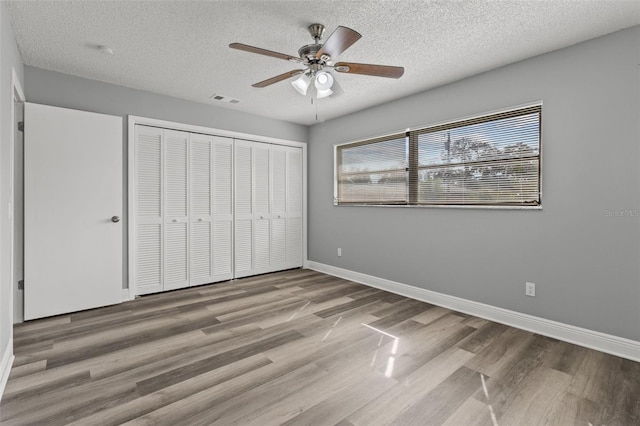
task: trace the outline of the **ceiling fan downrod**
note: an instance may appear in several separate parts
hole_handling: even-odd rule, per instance
[[[311,24],[308,28],[309,31],[311,35],[314,39],[316,44],[320,44],[319,43],[323,36],[325,29],[324,25],[316,23],[317,24]]]

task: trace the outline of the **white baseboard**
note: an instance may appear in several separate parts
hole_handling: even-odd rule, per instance
[[[5,350],[0,359],[0,400],[1,400],[7,383],[14,358],[13,351],[13,345],[10,340]]]
[[[306,267],[313,270],[342,278],[418,300],[500,323],[596,350],[640,362],[640,342],[574,326],[481,303],[468,300],[364,274],[337,267],[316,262],[308,261]]]

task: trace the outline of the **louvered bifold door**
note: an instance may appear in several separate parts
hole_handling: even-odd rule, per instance
[[[237,278],[254,274],[253,261],[253,235],[254,231],[253,226],[253,159],[252,155],[253,147],[253,143],[240,140],[234,140],[234,197],[235,217],[234,250],[235,256],[234,261],[235,277]]]
[[[213,137],[213,163],[214,167],[213,192],[213,281],[227,280],[233,278],[233,181],[233,139],[220,137]]]
[[[272,271],[271,262],[271,215],[270,208],[271,204],[270,189],[270,145],[261,143],[255,143],[252,150],[253,158],[253,196],[254,210],[253,214],[254,222],[254,239],[253,243],[254,253],[254,273],[258,274]]]
[[[189,172],[189,133],[170,130],[164,130],[164,149],[164,223],[164,290],[170,290],[189,286],[189,228],[188,211],[189,184],[188,180]]]
[[[271,199],[271,238],[270,242],[271,270],[281,270],[287,268],[287,147],[273,145],[270,152],[271,156],[271,177],[270,181]]]
[[[292,268],[301,267],[303,264],[303,163],[302,148],[292,147],[286,148],[287,176],[287,188],[286,192],[287,200],[287,230],[286,253],[286,268]]]
[[[213,136],[191,133],[189,155],[190,159],[189,170],[190,180],[189,184],[190,196],[189,203],[190,211],[189,232],[190,244],[190,285],[198,285],[213,282],[213,226],[212,222],[213,202],[212,186],[213,178]]]
[[[163,138],[163,130],[158,128],[135,125],[135,146],[134,150],[135,162],[134,184],[135,238],[135,260],[131,266],[135,268],[133,272],[136,282],[136,294],[145,294],[157,292],[162,290],[163,273],[163,256],[162,239],[163,235],[162,206],[163,183],[162,178]]]

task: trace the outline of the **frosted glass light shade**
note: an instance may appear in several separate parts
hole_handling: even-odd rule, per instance
[[[310,77],[305,74],[303,74],[297,79],[290,83],[294,88],[298,92],[303,95],[306,95],[308,89],[311,83],[311,81]]]
[[[318,89],[317,91],[317,95],[316,96],[318,99],[330,96],[334,92],[330,89],[322,90]]]
[[[333,76],[327,72],[321,71],[316,74],[315,83],[314,83],[319,92],[323,91],[330,90],[334,82]]]

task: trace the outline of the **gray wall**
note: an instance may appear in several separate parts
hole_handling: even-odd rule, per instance
[[[14,68],[19,79],[22,83],[23,65],[13,34],[4,2],[0,6],[0,358],[3,355],[9,342],[9,338],[13,321],[10,315],[10,310],[12,299],[12,286],[10,280],[10,225],[8,215],[8,208],[10,200],[10,145],[12,128],[11,123],[12,89],[11,85],[12,73],[12,68]]]
[[[134,115],[226,130],[305,142],[308,136],[308,130],[306,126],[218,107],[184,100],[154,93],[125,87],[32,67],[25,66],[24,71],[26,99],[30,102],[125,117],[125,136],[126,134],[126,115]]]
[[[640,209],[640,47],[640,27],[635,27],[504,67],[480,75],[312,127],[309,138],[309,260],[319,262],[479,302],[640,341],[640,218],[631,216],[607,217],[606,210]],[[333,144],[340,143],[523,104],[543,99],[543,211],[433,208],[333,207]],[[524,281],[537,283],[537,297],[531,298],[524,295]],[[337,258],[336,248],[342,247],[342,257]]]
[[[302,125],[253,115],[209,105],[187,101],[150,92],[138,90],[32,67],[25,66],[24,71],[26,100],[30,102],[120,116],[124,118],[123,147],[124,156],[123,161],[124,187],[123,194],[123,288],[127,288],[127,225],[127,122],[127,115],[134,115],[220,129],[297,141],[306,142],[308,137],[308,128]],[[17,314],[23,304],[22,299],[19,294],[15,301]]]

